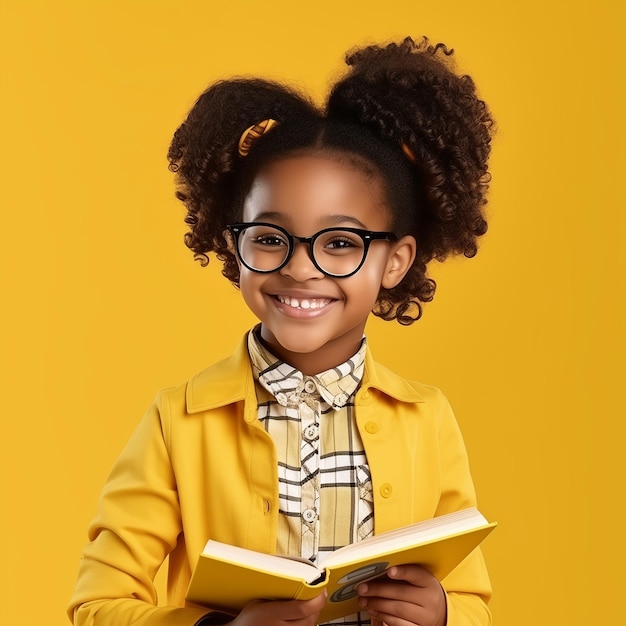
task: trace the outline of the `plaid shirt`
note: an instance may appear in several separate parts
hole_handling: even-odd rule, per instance
[[[373,534],[373,503],[371,477],[364,450],[354,417],[353,397],[362,379],[366,346],[365,337],[357,352],[343,364],[314,376],[308,376],[276,358],[262,345],[253,330],[249,334],[248,347],[255,377],[259,419],[274,442],[278,460],[279,492],[280,501],[277,546],[277,553],[304,557],[319,565],[323,563],[324,556],[343,546],[356,542]],[[346,617],[336,621],[347,624],[370,623],[366,613]]]

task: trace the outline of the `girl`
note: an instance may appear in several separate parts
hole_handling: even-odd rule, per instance
[[[233,626],[312,626],[325,602],[324,595],[308,601],[255,601],[235,617],[184,604],[185,591],[198,555],[209,537],[260,551],[299,555],[318,562],[334,549],[382,531],[475,505],[475,496],[462,439],[448,403],[438,390],[398,377],[372,359],[363,334],[369,313],[407,325],[417,320],[436,287],[425,271],[429,262],[456,253],[474,256],[477,237],[486,232],[484,209],[492,121],[470,78],[453,72],[450,49],[424,40],[360,49],[346,56],[351,71],[333,87],[323,111],[287,87],[260,79],[237,79],[215,83],[202,95],[175,134],[167,157],[179,183],[177,194],[187,207],[187,245],[205,265],[211,251],[224,263],[223,274],[236,285],[261,323],[246,335],[232,357],[200,373],[184,385],[160,392],[109,475],[86,547],[69,613],[76,625],[194,625],[232,622]],[[361,613],[343,618],[342,623],[434,626],[491,623],[486,605],[491,589],[479,549],[441,582],[416,563],[390,569],[386,577],[359,585]],[[157,606],[152,578],[168,556],[168,606]]]

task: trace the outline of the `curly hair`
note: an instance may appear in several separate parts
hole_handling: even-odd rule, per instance
[[[175,134],[168,152],[169,169],[177,174],[177,196],[187,208],[185,243],[204,266],[211,251],[224,263],[223,274],[237,286],[240,268],[225,236],[226,225],[240,220],[243,204],[257,173],[272,161],[307,152],[341,154],[364,172],[379,176],[392,218],[393,231],[399,236],[410,234],[417,240],[417,257],[404,279],[393,289],[381,289],[373,314],[408,326],[421,317],[423,303],[433,300],[436,284],[427,274],[427,263],[459,253],[471,258],[477,251],[477,238],[488,230],[484,210],[490,177],[487,169],[494,123],[487,106],[477,95],[472,78],[455,72],[452,50],[440,43],[433,46],[425,36],[417,43],[409,37],[400,43],[356,49],[346,54],[347,74],[332,86],[324,108],[316,107],[309,98],[282,84],[260,79],[237,78],[214,83],[201,95]],[[276,120],[279,124],[255,141],[247,157],[240,157],[237,144],[244,130],[266,118]]]

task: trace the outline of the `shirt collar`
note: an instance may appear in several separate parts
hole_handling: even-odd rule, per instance
[[[203,370],[191,378],[188,382],[177,389],[185,395],[187,412],[193,414],[211,410],[247,400],[250,406],[246,407],[245,420],[251,423],[257,420],[257,406],[254,392],[255,382],[248,345],[248,333],[242,337],[237,348],[231,356]],[[371,352],[367,349],[365,357],[365,366],[361,386],[362,391],[373,388],[401,403],[424,402],[423,390],[428,389],[417,383],[413,383],[404,379],[373,359]]]
[[[345,406],[358,388],[362,380],[367,346],[365,336],[362,340],[357,352],[344,363],[315,375],[307,376],[300,371],[277,358],[262,344],[257,335],[258,327],[248,333],[248,348],[254,376],[263,387],[274,396],[277,402],[283,406],[295,407],[317,393],[333,410],[339,410]]]

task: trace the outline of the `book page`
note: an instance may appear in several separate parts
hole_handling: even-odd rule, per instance
[[[359,559],[363,559],[435,540],[451,535],[487,525],[488,521],[473,507],[427,520],[368,538],[360,542],[343,547],[328,555],[320,565],[320,567],[332,567]]]
[[[208,540],[203,554],[231,563],[242,564],[257,570],[275,573],[299,579],[311,583],[319,579],[324,573],[308,560],[296,557],[273,555],[269,555],[212,540]]]

